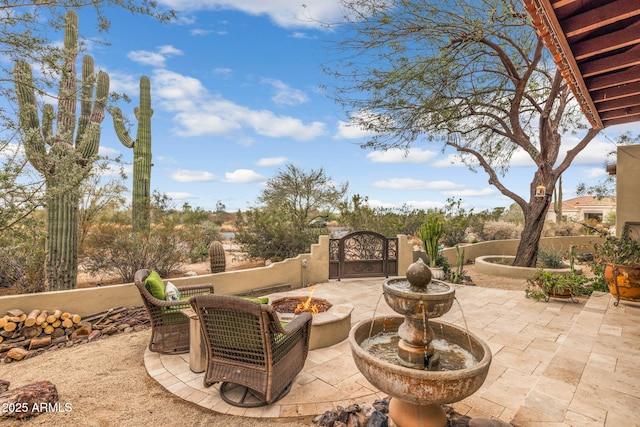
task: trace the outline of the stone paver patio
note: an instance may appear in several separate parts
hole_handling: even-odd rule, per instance
[[[493,359],[487,379],[480,390],[466,399],[453,405],[458,412],[474,417],[494,418],[506,421],[516,426],[575,427],[624,427],[640,426],[640,364],[640,304],[621,301],[617,308],[609,294],[596,293],[589,298],[582,298],[578,304],[563,300],[552,299],[548,302],[526,299],[523,291],[518,291],[458,285],[455,290],[458,303],[441,319],[461,326],[466,322],[470,331],[487,342],[492,351]],[[160,355],[146,350],[145,365],[150,376],[176,396],[218,413],[256,418],[289,419],[310,419],[317,414],[353,403],[370,403],[386,395],[377,390],[360,374],[353,361],[348,341],[344,340],[333,346],[311,351],[303,370],[296,379],[289,394],[279,401],[269,406],[248,409],[231,406],[222,401],[215,386],[206,389],[202,384],[203,374],[195,374],[188,368],[189,355]],[[370,279],[353,279],[317,284],[313,296],[326,299],[335,304],[353,303],[352,324],[378,316],[393,313],[382,297],[382,278]],[[269,295],[272,300],[288,295],[308,296],[309,289],[304,289]]]

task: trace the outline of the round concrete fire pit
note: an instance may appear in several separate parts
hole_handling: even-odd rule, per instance
[[[316,304],[326,308],[326,311],[313,314],[310,338],[310,350],[326,347],[339,343],[348,337],[351,327],[351,314],[353,310],[353,305],[348,303],[333,305],[324,299],[316,298],[311,298],[310,305]],[[297,314],[284,308],[290,306],[292,301],[303,303],[309,299],[308,297],[287,297],[272,301],[271,304],[278,313],[280,319],[284,321],[291,321]]]

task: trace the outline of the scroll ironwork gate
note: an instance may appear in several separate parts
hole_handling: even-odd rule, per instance
[[[364,277],[386,277],[397,274],[398,266],[398,239],[385,237],[378,233],[367,231],[358,231],[346,235],[339,239],[330,239],[330,247],[329,278],[334,279]]]

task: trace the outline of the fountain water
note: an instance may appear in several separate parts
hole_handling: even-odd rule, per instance
[[[463,328],[433,319],[442,316],[450,310],[455,297],[455,288],[444,282],[431,279],[431,273],[421,259],[407,269],[406,278],[388,279],[383,284],[385,300],[394,311],[405,317],[384,316],[361,322],[350,330],[349,339],[355,363],[365,378],[380,390],[392,396],[388,414],[398,427],[445,427],[446,417],[441,404],[458,402],[477,391],[485,381],[491,361],[491,352],[486,344]],[[463,362],[451,361],[453,353],[460,354],[460,347],[468,353],[462,356]],[[396,357],[385,356],[379,353],[389,353],[388,344],[380,344],[385,340],[391,343]]]

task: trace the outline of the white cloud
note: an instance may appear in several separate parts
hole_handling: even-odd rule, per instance
[[[187,11],[228,9],[226,10],[238,10],[253,15],[266,15],[279,26],[286,28],[314,27],[320,28],[323,22],[336,22],[342,17],[340,3],[336,1],[318,0],[306,0],[302,2],[287,0],[245,0],[241,1],[233,0],[160,0],[160,3],[176,10]]]
[[[172,200],[177,200],[175,201],[193,199],[198,199],[199,197],[191,193],[185,192],[167,192],[166,195]]]
[[[191,36],[192,35],[197,36],[209,35],[208,34],[212,33],[212,30],[196,29],[194,29],[190,31]]]
[[[139,50],[131,51],[126,55],[129,59],[135,62],[156,67],[164,67],[167,57],[177,55],[182,55],[183,53],[181,50],[177,49],[170,45],[158,46],[157,52],[152,52],[144,50]]]
[[[109,147],[99,146],[98,153],[98,155],[108,157],[116,157],[120,155],[120,151],[117,150]],[[125,148],[124,145],[123,148]]]
[[[388,189],[415,190],[431,190],[442,191],[461,190],[465,188],[463,185],[454,183],[450,181],[426,181],[410,178],[393,178],[381,181],[377,181],[372,184],[374,187]]]
[[[448,191],[441,192],[449,196],[462,197],[473,197],[492,196],[496,194],[496,190],[492,188],[486,188],[481,190],[469,189],[458,190]]]
[[[360,139],[365,138],[372,135],[372,132],[366,130],[351,122],[338,121],[338,129],[334,137],[336,139]]]
[[[139,93],[139,76],[135,76],[130,74],[124,74],[120,72],[116,71],[108,71],[109,75],[110,85],[110,92],[126,93],[137,97]],[[123,109],[126,107],[122,107]]]
[[[233,71],[231,68],[217,67],[219,68],[214,68],[212,71],[214,75],[220,76],[224,78],[228,78],[232,76]]]
[[[385,151],[375,151],[367,154],[367,158],[374,163],[426,163],[437,156],[437,153],[428,150],[424,150],[417,148],[411,148],[407,150],[397,148],[393,148]]]
[[[237,169],[236,171],[230,172],[225,173],[225,177],[224,181],[231,183],[250,183],[257,182],[265,180],[265,177],[251,170],[247,169]]]
[[[263,158],[258,160],[255,164],[259,166],[274,166],[283,164],[287,161],[287,157],[274,157],[272,158]]]
[[[160,104],[167,110],[175,113],[174,119],[178,124],[175,133],[181,136],[226,135],[233,133],[234,138],[240,138],[239,131],[247,128],[262,136],[275,137],[289,137],[299,141],[311,140],[325,133],[325,124],[317,121],[307,124],[294,117],[277,115],[269,110],[254,110],[234,103],[219,96],[210,94],[199,80],[170,71],[162,69],[155,72],[153,81],[154,93]]]
[[[282,81],[275,79],[262,79],[262,83],[269,84],[275,91],[275,95],[270,99],[277,105],[287,105],[285,106],[299,105],[307,102],[308,98],[306,94],[300,90],[292,88]]]
[[[215,176],[211,173],[206,171],[188,170],[177,170],[171,174],[171,178],[176,181],[181,182],[204,182],[211,181],[215,180]]]
[[[589,168],[584,171],[582,175],[583,180],[584,179],[595,179],[604,178],[607,174],[606,170],[603,166],[599,168]]]
[[[165,62],[165,57],[158,53],[141,50],[134,51],[130,51],[126,56],[131,60],[142,64],[149,65],[159,67],[164,66]]]
[[[23,144],[5,143],[7,144],[0,145],[0,158],[8,158],[13,157],[17,155],[25,155]]]
[[[431,166],[438,168],[449,167],[455,167],[466,166],[460,159],[458,155],[454,154],[450,154],[443,158],[437,160],[432,163],[431,162]]]

